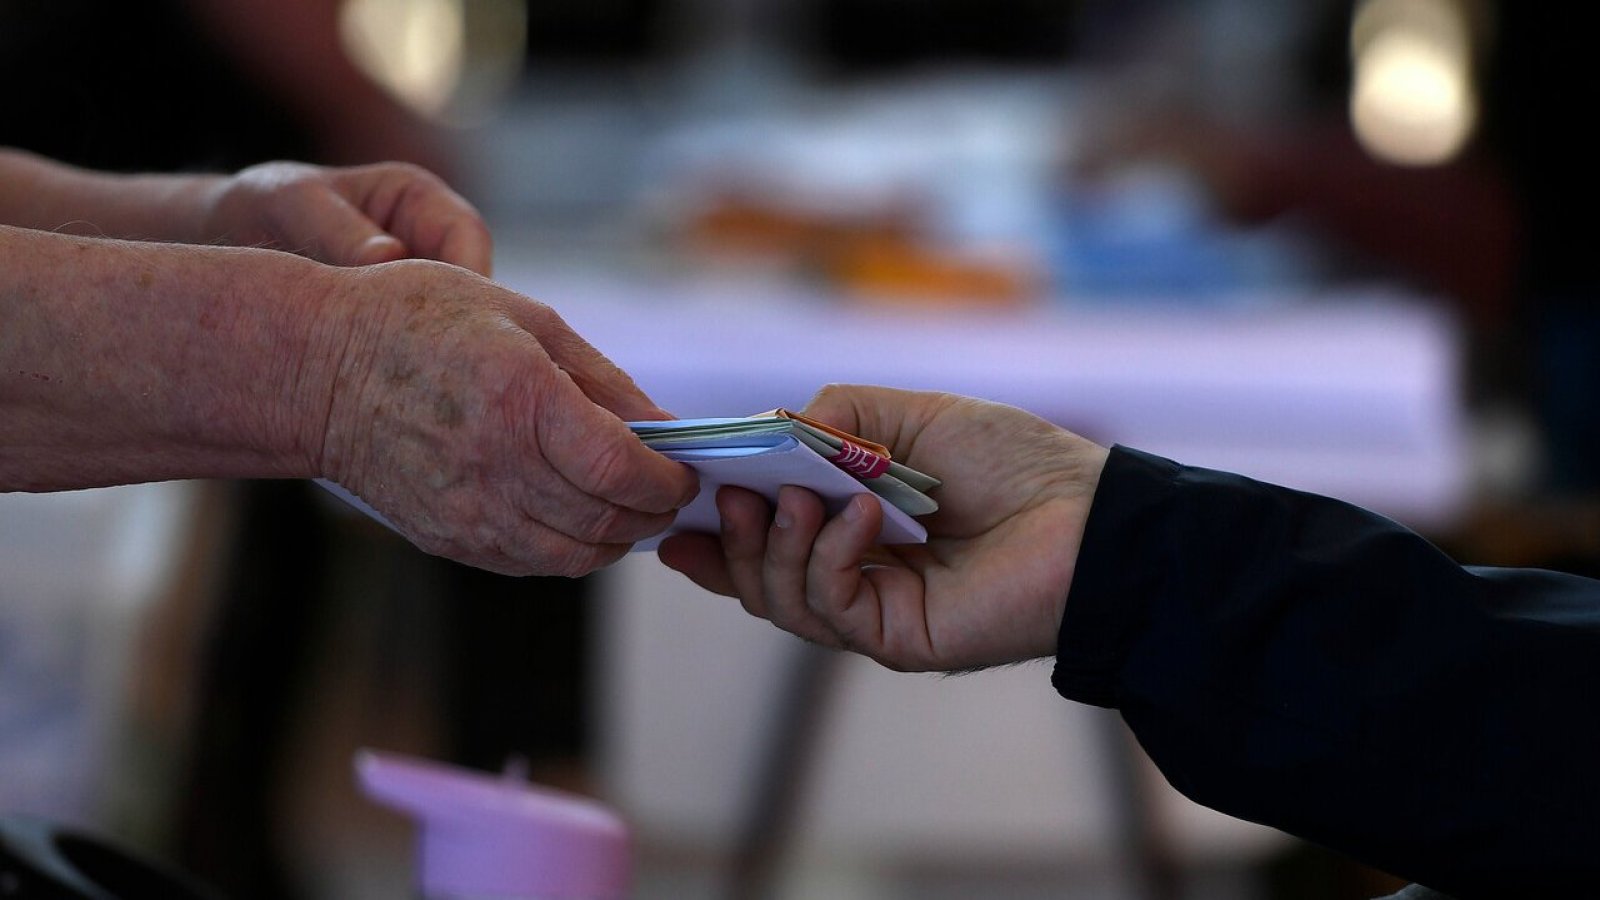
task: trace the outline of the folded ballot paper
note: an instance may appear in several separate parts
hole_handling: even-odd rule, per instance
[[[941,484],[938,480],[892,460],[887,448],[781,409],[749,417],[630,422],[629,427],[650,447],[697,470],[702,490],[691,504],[680,511],[668,534],[680,531],[718,532],[720,520],[715,504],[716,488],[726,484],[750,489],[775,502],[781,485],[799,485],[818,493],[830,515],[839,512],[852,496],[869,491],[876,495],[885,512],[879,543],[923,543],[927,531],[911,517],[934,512],[939,505],[926,493]],[[660,537],[637,545],[636,549],[648,549],[659,543]]]

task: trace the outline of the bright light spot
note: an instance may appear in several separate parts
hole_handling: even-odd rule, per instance
[[[341,11],[341,32],[348,52],[359,67],[408,105],[424,115],[437,116],[444,112],[455,94],[465,66],[465,0],[346,0]]]
[[[1372,0],[1361,7],[1351,28],[1355,70],[1350,105],[1351,121],[1363,146],[1376,157],[1399,164],[1430,165],[1448,161],[1461,151],[1474,130],[1478,113],[1472,76],[1470,32],[1462,9],[1450,0]]]
[[[1350,45],[1358,57],[1370,42],[1385,34],[1403,33],[1435,43],[1464,66],[1468,64],[1471,50],[1471,32],[1460,0],[1365,0],[1359,6],[1352,21]]]

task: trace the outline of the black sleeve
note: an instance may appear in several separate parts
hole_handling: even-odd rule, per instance
[[[1062,623],[1054,685],[1067,698],[1117,708],[1174,787],[1203,805],[1319,842],[1381,869],[1459,896],[1537,896],[1540,889],[1600,887],[1600,582],[1546,571],[1462,568],[1416,534],[1388,520],[1344,503],[1115,448],[1098,488]]]

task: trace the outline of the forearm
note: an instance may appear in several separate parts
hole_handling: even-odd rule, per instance
[[[1600,835],[1593,811],[1600,799],[1591,768],[1600,733],[1591,693],[1600,680],[1600,583],[1547,572],[1463,569],[1406,529],[1343,503],[1125,453],[1115,454],[1090,521],[1063,624],[1056,684],[1067,696],[1118,707],[1172,784],[1201,803],[1318,841],[1379,867],[1464,897],[1560,884],[1600,884],[1592,848]]]
[[[330,269],[298,257],[267,251],[89,239],[0,226],[0,490],[51,490],[188,477],[305,477],[319,475],[322,434],[341,352],[347,344],[349,317],[326,308]]]
[[[208,192],[218,189],[222,176],[194,175],[126,175],[102,173],[76,168],[20,151],[0,148],[0,224],[73,234],[141,240],[205,243],[217,236],[205,234],[204,217]]]

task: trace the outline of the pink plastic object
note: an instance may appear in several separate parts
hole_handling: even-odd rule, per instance
[[[355,757],[358,779],[368,798],[412,815],[420,824],[419,877],[421,890],[428,898],[581,898],[585,900],[618,900],[627,896],[632,873],[626,824],[612,810],[588,798],[527,783],[513,773],[499,777],[422,760],[364,750]]]

